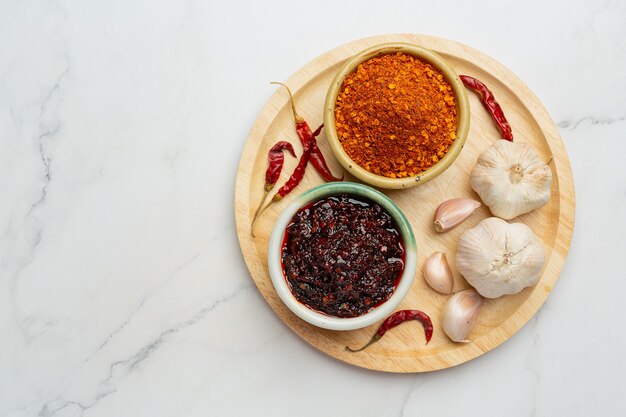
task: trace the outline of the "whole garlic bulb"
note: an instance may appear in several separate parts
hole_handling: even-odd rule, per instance
[[[498,140],[478,157],[478,161],[471,174],[470,181],[472,187],[495,216],[508,220],[543,206],[549,201],[552,175],[550,168],[540,158],[532,146],[526,143]]]
[[[499,218],[491,217],[482,221],[475,227],[465,232],[459,240],[456,261],[458,270],[473,287],[483,296],[489,298],[496,298],[502,295],[519,293],[522,289],[537,284],[545,261],[545,256],[543,246],[528,226],[520,223],[510,224]]]

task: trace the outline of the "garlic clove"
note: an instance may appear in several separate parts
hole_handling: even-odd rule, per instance
[[[453,287],[453,277],[452,272],[447,261],[446,254],[442,252],[435,252],[427,258],[424,264],[424,278],[431,288],[442,294],[448,294],[452,293]]]
[[[476,323],[479,311],[483,303],[483,299],[478,292],[473,289],[468,289],[456,293],[449,298],[444,307],[443,312],[443,329],[450,339],[455,342],[466,343],[470,342],[467,338]]]
[[[437,232],[443,232],[452,229],[469,217],[481,204],[477,201],[469,198],[457,198],[448,200],[440,204],[435,213],[434,227]]]

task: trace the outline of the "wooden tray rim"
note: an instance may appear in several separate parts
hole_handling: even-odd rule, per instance
[[[414,366],[409,369],[404,362],[385,366],[370,366],[369,362],[353,355],[349,361],[343,356],[337,356],[307,339],[292,322],[285,319],[259,288],[260,292],[275,312],[296,334],[321,351],[344,362],[369,369],[390,372],[427,372],[452,367],[469,361],[495,348],[511,337],[528,322],[543,304],[556,283],[566,259],[573,233],[575,210],[575,193],[572,173],[566,149],[555,125],[538,98],[523,81],[503,65],[480,51],[455,41],[432,36],[401,33],[402,34],[379,35],[355,40],[339,46],[321,55],[307,63],[286,81],[295,94],[316,75],[311,73],[310,68],[321,68],[320,73],[337,61],[336,56],[344,57],[346,51],[354,50],[356,45],[363,44],[361,50],[370,45],[388,42],[412,42],[432,49],[438,53],[449,54],[469,62],[481,62],[480,67],[489,69],[491,74],[498,79],[506,78],[508,88],[518,96],[525,95],[530,99],[521,102],[533,117],[545,138],[553,158],[550,164],[559,185],[559,222],[550,257],[547,261],[541,281],[544,285],[536,285],[526,301],[498,327],[466,345],[459,345],[458,349],[421,355],[419,361],[414,361]],[[286,104],[283,94],[277,90],[270,98],[259,115],[269,113],[269,117],[257,117],[250,131],[242,152],[236,178],[234,202],[236,229],[243,257],[254,281],[258,285],[253,271],[264,268],[259,256],[246,256],[246,253],[256,253],[257,249],[249,230],[251,219],[249,210],[239,204],[237,197],[249,189],[252,167],[246,161],[254,160],[262,138],[281,108]],[[563,254],[553,250],[558,244]],[[440,366],[443,361],[447,366]],[[431,356],[437,359],[430,361]],[[459,356],[460,349],[464,350]]]

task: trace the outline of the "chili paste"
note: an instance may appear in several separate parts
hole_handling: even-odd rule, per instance
[[[281,253],[283,270],[290,290],[297,300],[314,310],[336,317],[358,317],[388,300],[395,290],[403,271],[405,252],[398,227],[390,215],[377,203],[363,198],[342,194],[321,199],[302,208],[294,215],[286,230]]]

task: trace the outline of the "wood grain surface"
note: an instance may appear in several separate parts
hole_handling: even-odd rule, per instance
[[[465,222],[448,233],[438,234],[432,230],[434,209],[444,200],[455,197],[469,197],[479,199],[470,187],[469,176],[479,154],[499,138],[497,129],[476,96],[470,92],[471,120],[467,142],[459,157],[448,170],[429,183],[410,189],[385,192],[405,213],[416,235],[418,255],[417,274],[409,294],[398,308],[422,309],[432,317],[435,330],[431,341],[427,346],[419,323],[406,323],[387,333],[381,341],[360,353],[350,353],[345,350],[345,345],[356,346],[364,344],[376,330],[379,323],[364,329],[345,332],[324,330],[308,324],[291,313],[279,299],[272,285],[267,268],[267,244],[275,219],[294,196],[324,182],[310,166],[303,181],[293,193],[265,212],[258,222],[254,239],[250,233],[251,218],[262,196],[268,149],[278,140],[290,140],[300,156],[301,151],[285,89],[277,89],[255,121],[243,150],[237,174],[234,203],[237,232],[243,256],[256,286],[275,312],[294,332],[321,351],[342,361],[368,369],[392,372],[424,372],[448,368],[468,361],[493,349],[508,339],[527,322],[541,306],[556,283],[566,258],[573,230],[575,205],[574,186],[568,156],[556,127],[539,100],[519,78],[501,64],[477,50],[453,41],[428,36],[409,34],[377,36],[359,40],[338,47],[313,60],[286,81],[294,92],[298,111],[314,128],[322,123],[324,99],[330,82],[342,63],[361,50],[385,42],[410,42],[433,50],[443,56],[458,73],[477,77],[490,87],[501,104],[511,124],[516,141],[531,143],[553,171],[552,197],[548,205],[511,221],[526,223],[543,242],[546,252],[546,263],[539,283],[515,295],[486,301],[479,315],[478,323],[470,335],[471,344],[455,344],[448,339],[441,328],[441,311],[447,297],[431,290],[423,280],[422,267],[424,259],[434,251],[446,251],[455,276],[455,292],[469,286],[457,271],[454,261],[459,235],[490,215],[488,208],[483,206]],[[341,173],[341,167],[334,158],[322,133],[317,140],[334,173]],[[292,172],[297,160],[287,155],[285,166],[276,190]]]

